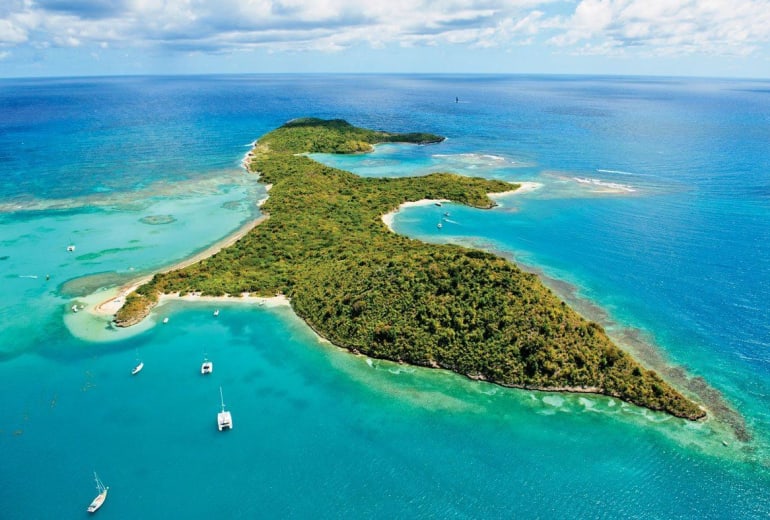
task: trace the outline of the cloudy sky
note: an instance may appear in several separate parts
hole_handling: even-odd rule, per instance
[[[770,78],[770,0],[259,0],[1,0],[0,5],[0,77],[186,73],[333,72],[530,73],[689,75]]]

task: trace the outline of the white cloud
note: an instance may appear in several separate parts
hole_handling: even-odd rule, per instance
[[[551,0],[393,0],[386,2],[363,2],[359,0],[111,0],[8,0],[0,9],[0,47],[30,45],[38,49],[53,46],[82,46],[92,50],[102,48],[156,47],[185,52],[223,53],[260,48],[275,52],[304,50],[334,52],[362,43],[378,49],[390,45],[413,46],[455,45],[475,48],[500,47],[547,42],[578,54],[749,54],[770,40],[770,0],[581,0],[576,4]]]
[[[563,47],[575,46],[578,52],[608,53],[641,52],[660,55],[707,54],[748,54],[759,45],[770,41],[770,3],[766,0],[733,0],[729,2],[717,0],[581,0],[571,17],[560,20],[563,31],[552,37],[550,43]]]
[[[254,45],[284,47],[289,40],[295,42],[298,49],[324,47],[342,48],[355,43],[368,42],[375,46],[389,43],[426,44],[449,42],[459,44],[500,43],[504,40],[496,36],[530,16],[531,9],[554,0],[521,0],[505,1],[483,0],[395,0],[372,3],[354,0],[168,0],[161,2],[154,0],[84,0],[77,2],[59,0],[17,1],[5,12],[0,11],[0,42],[23,43],[33,30],[34,37],[58,45],[73,45],[73,38],[82,43],[103,41],[177,46],[181,43],[192,47],[199,40],[204,50],[220,43],[223,49]]]
[[[22,26],[8,19],[0,19],[0,44],[12,45],[25,42],[28,38],[27,30]]]

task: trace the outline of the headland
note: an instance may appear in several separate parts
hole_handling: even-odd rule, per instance
[[[294,120],[260,138],[246,159],[248,169],[273,186],[262,208],[270,217],[212,256],[187,266],[157,274],[130,294],[116,315],[116,324],[127,327],[145,317],[163,294],[199,294],[216,297],[244,294],[259,297],[287,296],[295,313],[323,337],[337,345],[368,356],[424,366],[445,368],[473,378],[517,388],[592,393],[612,396],[637,405],[693,420],[705,417],[705,411],[611,342],[601,326],[581,317],[541,283],[536,276],[491,253],[450,245],[428,244],[392,233],[384,216],[405,204],[431,200],[448,200],[480,208],[492,208],[495,204],[488,194],[509,192],[520,187],[506,182],[441,173],[412,178],[370,179],[319,164],[304,153],[364,153],[380,142],[438,143],[442,137],[423,133],[396,134],[357,128],[342,120],[308,119]]]

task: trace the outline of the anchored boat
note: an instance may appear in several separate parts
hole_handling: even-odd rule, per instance
[[[93,500],[86,510],[90,513],[95,513],[103,504],[106,499],[109,487],[104,486],[95,471],[94,474],[98,494]]]
[[[231,412],[225,410],[225,405],[223,400],[222,389],[220,385],[220,394],[222,411],[218,413],[217,418],[218,430],[222,431],[225,429],[232,429],[233,426]]]
[[[139,358],[138,348],[137,347],[136,354],[136,358],[137,364],[132,370],[131,374],[134,375],[138,374],[142,369],[143,369],[144,365],[143,361]]]
[[[213,363],[204,356],[204,360],[201,366],[201,373],[202,375],[211,374],[213,371]]]

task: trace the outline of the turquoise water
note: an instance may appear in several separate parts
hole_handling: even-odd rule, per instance
[[[0,377],[3,383],[0,447],[6,458],[0,472],[3,518],[69,518],[81,516],[95,493],[90,476],[95,469],[111,490],[100,517],[124,518],[283,517],[765,518],[770,512],[769,365],[770,223],[770,102],[766,83],[738,81],[522,77],[468,77],[227,76],[0,81]],[[390,130],[422,130],[450,137],[438,146],[382,146],[370,155],[317,157],[365,176],[412,175],[438,170],[540,184],[534,191],[500,199],[500,207],[489,212],[456,206],[410,208],[396,215],[395,231],[430,241],[471,244],[500,252],[539,272],[585,314],[600,320],[625,347],[704,379],[741,417],[750,440],[738,441],[734,426],[716,418],[696,424],[635,408],[614,399],[508,390],[449,374],[354,356],[318,339],[286,307],[175,302],[162,305],[144,327],[122,333],[70,306],[92,302],[89,295],[174,263],[210,246],[259,214],[255,204],[266,192],[238,166],[251,141],[283,121],[303,115],[346,118],[357,124]],[[231,432],[216,431],[220,384],[235,424]],[[214,361],[214,374],[201,378],[198,369],[205,354]],[[146,365],[140,375],[129,375],[139,356]]]

